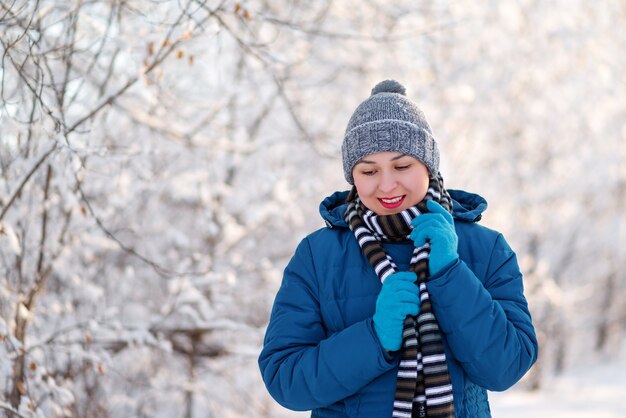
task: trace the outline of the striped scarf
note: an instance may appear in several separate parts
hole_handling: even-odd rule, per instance
[[[423,247],[415,248],[410,262],[409,271],[416,272],[421,304],[417,317],[407,316],[404,322],[401,358],[398,371],[393,413],[392,417],[454,417],[454,405],[451,381],[448,369],[440,330],[432,308],[426,285],[429,275],[428,261],[431,243],[427,242]],[[411,220],[426,211],[426,200],[433,199],[442,205],[446,210],[451,211],[452,205],[450,196],[444,188],[442,176],[438,174],[436,178],[431,176],[428,191],[423,201],[412,207],[394,215],[380,216],[362,205],[353,188],[345,217],[362,250],[382,282],[399,268],[385,251],[380,241],[395,242],[407,240],[412,229]]]

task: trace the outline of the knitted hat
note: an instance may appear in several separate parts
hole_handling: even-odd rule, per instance
[[[372,90],[371,96],[359,105],[350,119],[346,129],[342,146],[343,165],[344,175],[349,184],[354,184],[352,169],[363,157],[378,152],[399,152],[413,157],[425,164],[431,174],[436,176],[438,172],[439,160],[439,151],[431,130],[422,111],[406,97],[404,87],[395,80],[385,80],[376,85]]]

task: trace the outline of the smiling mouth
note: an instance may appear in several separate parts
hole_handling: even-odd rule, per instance
[[[403,202],[405,197],[403,194],[403,196],[399,196],[391,198],[378,198],[378,199],[382,206],[388,209],[398,208]]]

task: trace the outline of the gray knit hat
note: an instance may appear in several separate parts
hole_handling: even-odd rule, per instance
[[[372,89],[371,96],[359,105],[350,119],[346,129],[342,146],[343,165],[344,175],[349,184],[354,184],[352,169],[357,162],[367,155],[378,152],[400,152],[413,157],[425,164],[431,174],[437,176],[439,164],[439,151],[431,130],[422,111],[406,97],[404,87],[395,80],[386,80],[379,83]]]

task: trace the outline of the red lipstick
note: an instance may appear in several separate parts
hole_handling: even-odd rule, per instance
[[[378,200],[382,206],[386,209],[394,209],[400,207],[404,201],[405,197],[404,194],[403,196],[399,196],[387,198],[378,198]]]

